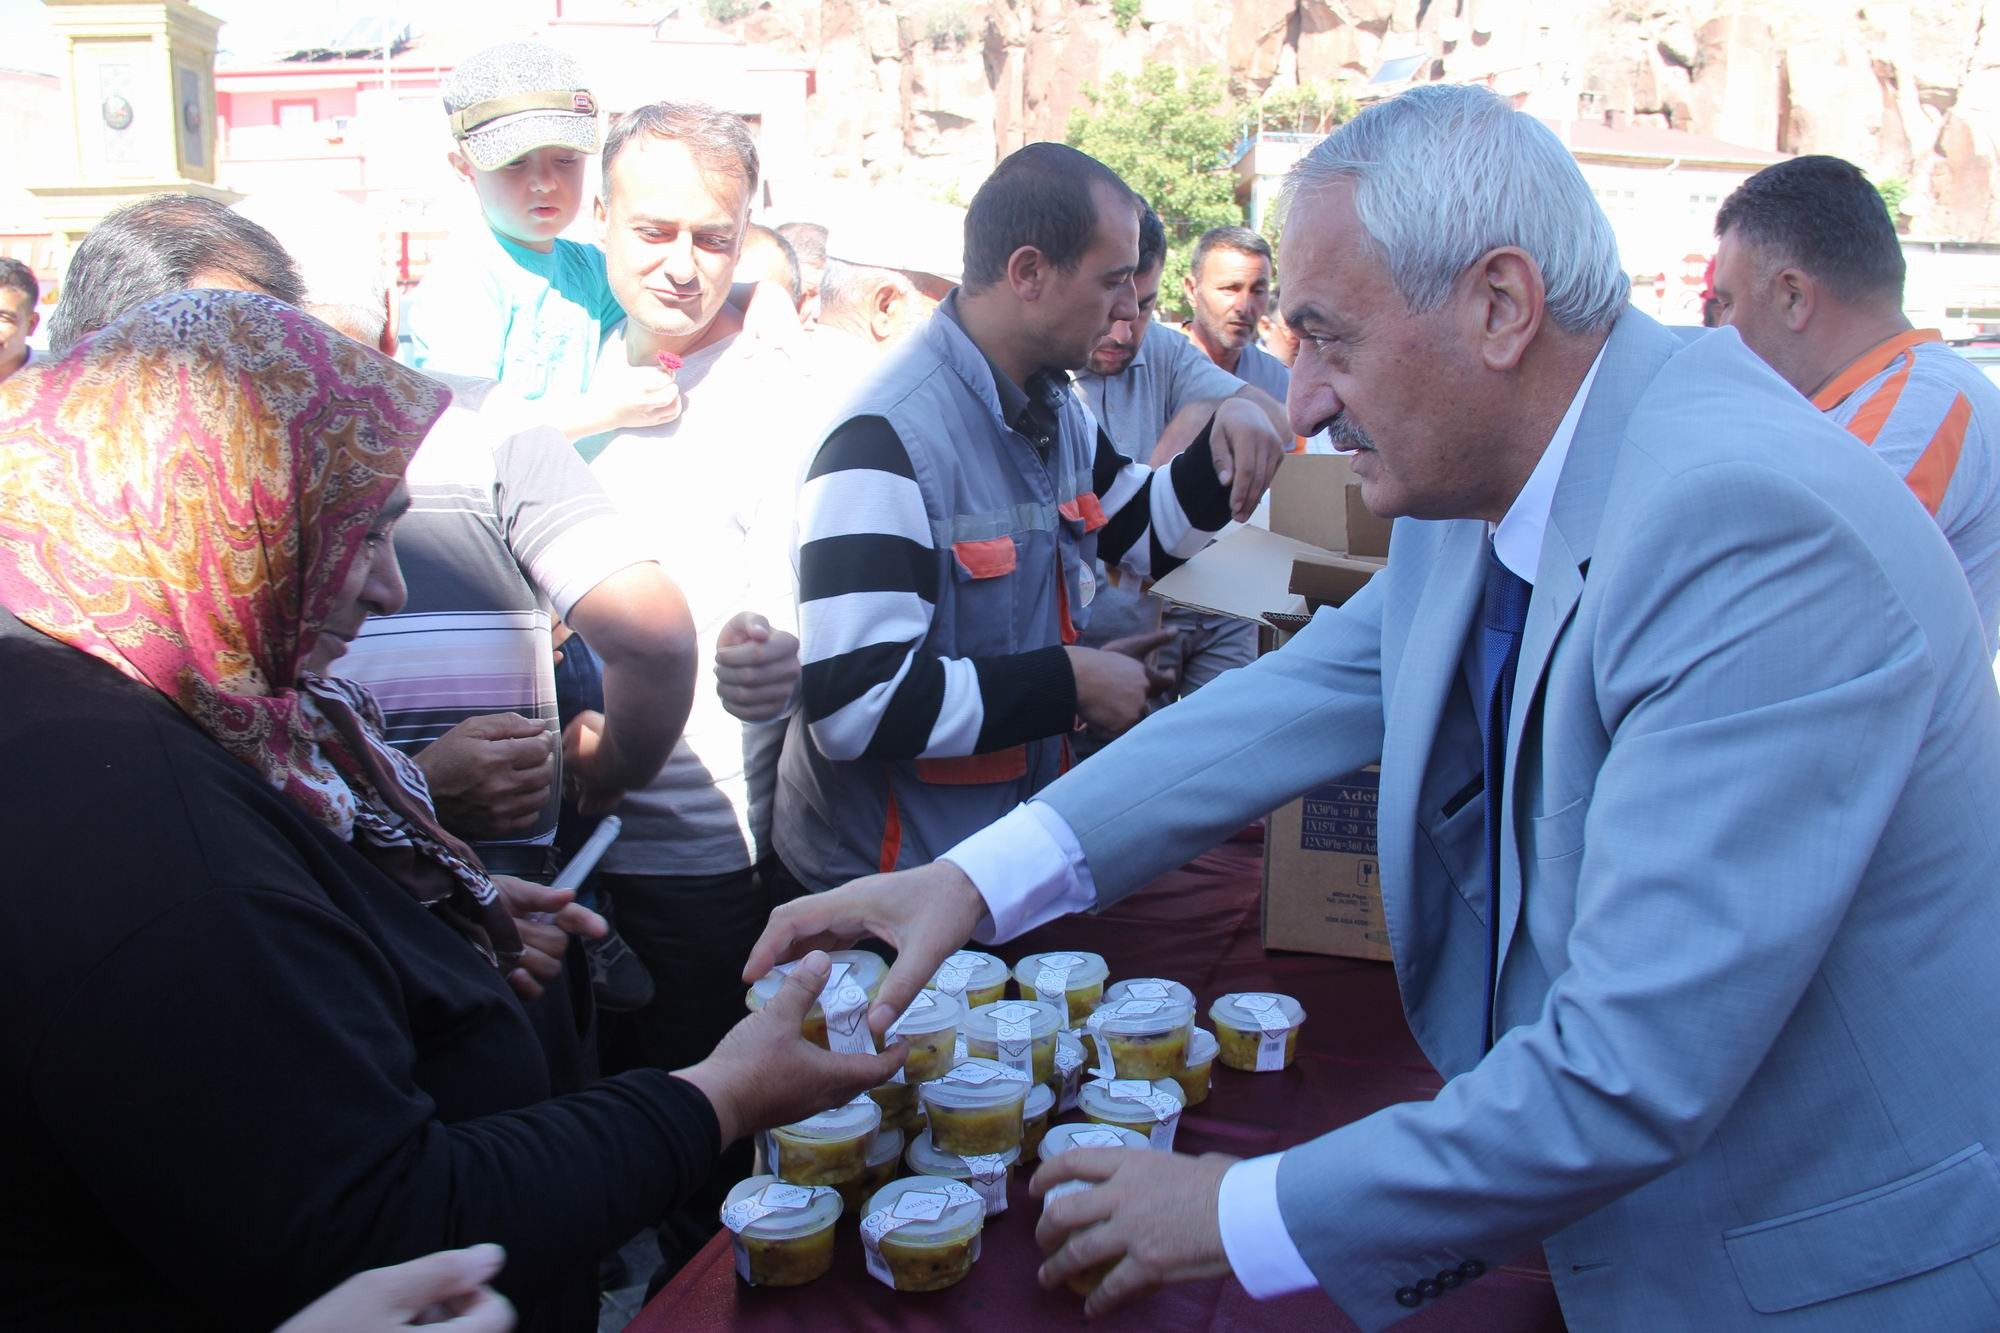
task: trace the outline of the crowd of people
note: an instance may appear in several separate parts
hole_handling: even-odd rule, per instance
[[[1447,1090],[1262,1159],[1080,1150],[1043,1167],[1035,1188],[1093,1179],[1043,1212],[1046,1282],[1113,1260],[1092,1314],[1162,1282],[1232,1273],[1257,1297],[1319,1286],[1364,1328],[1407,1315],[1461,1261],[1543,1244],[1573,1326],[1986,1326],[2000,1320],[2000,1172],[1988,1156],[2000,1091],[1967,1049],[1999,1028],[1991,805],[2000,792],[2000,391],[1902,312],[1902,250],[1869,182],[1836,158],[1795,158],[1753,176],[1718,214],[1717,331],[1665,329],[1634,309],[1609,225],[1547,128],[1479,88],[1420,89],[1362,113],[1295,171],[1282,244],[1227,226],[1195,240],[1177,329],[1158,316],[1168,231],[1113,170],[1068,146],[1034,143],[1001,161],[951,236],[890,248],[878,228],[756,223],[758,147],[738,116],[666,100],[601,123],[585,70],[538,43],[471,57],[444,81],[452,166],[482,212],[400,303],[362,239],[282,201],[156,196],[110,214],[75,250],[40,354],[34,276],[0,260],[0,738],[15,887],[0,918],[12,954],[0,1199],[0,1323],[21,1328],[595,1327],[599,1266],[638,1230],[657,1230],[663,1281],[713,1236],[723,1194],[751,1171],[750,1136],[883,1084],[902,1058],[886,1029],[951,951],[1115,901],[1311,786],[1379,762],[1383,893],[1407,1015]],[[1237,523],[1252,523],[1286,454],[1340,450],[1395,536],[1388,565],[1352,601],[1261,658],[1254,625],[1162,605],[1147,588]],[[800,1034],[836,943],[894,951],[870,1024],[881,1053],[832,1053]],[[550,883],[612,815],[619,832],[583,883]],[[778,999],[745,1017],[744,983],[795,959]],[[568,238],[590,205],[599,243]]]

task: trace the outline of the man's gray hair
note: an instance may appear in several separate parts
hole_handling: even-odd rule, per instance
[[[822,319],[837,319],[860,313],[865,302],[884,282],[893,283],[908,297],[916,294],[914,284],[905,276],[892,270],[851,264],[837,259],[829,258],[821,280],[820,307]]]
[[[1543,277],[1547,313],[1558,326],[1574,334],[1608,330],[1628,303],[1632,286],[1620,262],[1615,235],[1571,155],[1548,127],[1482,86],[1435,85],[1416,88],[1368,109],[1323,140],[1291,169],[1284,187],[1285,205],[1303,191],[1352,180],[1356,211],[1410,309],[1422,312],[1441,307],[1459,277],[1482,255],[1498,247],[1518,247],[1534,259]]]

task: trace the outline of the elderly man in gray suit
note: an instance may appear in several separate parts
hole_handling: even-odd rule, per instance
[[[1070,1153],[1039,1170],[1037,1192],[1074,1178],[1097,1184],[1046,1203],[1044,1283],[1117,1259],[1087,1309],[1097,1314],[1155,1283],[1232,1273],[1260,1297],[1317,1284],[1365,1329],[1450,1295],[1493,1261],[1542,1243],[1570,1326],[1580,1329],[1993,1329],[2000,1321],[2000,1063],[2000,710],[1975,609],[1947,545],[1891,469],[1813,411],[1727,329],[1687,344],[1630,308],[1611,230],[1565,150],[1545,127],[1480,88],[1431,87],[1371,109],[1332,135],[1297,168],[1282,255],[1287,320],[1303,338],[1288,405],[1299,435],[1325,427],[1351,448],[1369,507],[1396,518],[1388,567],[1340,611],[1324,611],[1286,647],[1154,718],[931,867],[862,881],[779,911],[752,959],[753,973],[809,942],[874,932],[902,950],[872,1018],[880,1026],[962,939],[1002,940],[1064,912],[1110,903],[1303,789],[1380,760],[1380,865],[1395,965],[1410,1026],[1448,1083],[1434,1101],[1394,1106],[1272,1157],[1240,1161],[1121,1151]]]

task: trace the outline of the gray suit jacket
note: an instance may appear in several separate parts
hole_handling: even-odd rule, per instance
[[[2000,1328],[2000,1111],[2000,703],[1967,587],[1943,538],[1894,473],[1779,380],[1728,331],[1686,343],[1630,310],[1612,333],[1556,492],[1527,623],[1507,742],[1495,1047],[1482,1056],[1486,923],[1495,903],[1484,865],[1479,734],[1461,663],[1482,587],[1483,523],[1398,521],[1387,568],[1339,612],[1325,611],[1287,647],[1156,716],[1042,794],[1077,833],[1106,903],[1309,787],[1380,760],[1379,848],[1387,924],[1409,1025],[1448,1082],[1435,1101],[1396,1106],[1286,1152],[1279,1186],[1283,1221],[1327,1292],[1365,1328],[1402,1317],[1394,1293],[1472,1258],[1491,1264],[1543,1241],[1567,1317],[1575,1329],[1920,1329]]]

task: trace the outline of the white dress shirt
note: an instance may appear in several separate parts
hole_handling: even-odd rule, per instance
[[[1093,877],[1072,828],[1047,804],[1031,800],[942,855],[969,877],[987,904],[987,915],[974,935],[980,943],[998,944],[1065,915],[1089,910],[1097,903]],[[1317,1281],[1285,1228],[1279,1208],[1277,1184],[1282,1152],[1237,1162],[1225,1173],[1218,1199],[1219,1230],[1234,1275],[1253,1298],[1268,1299],[1315,1287]],[[1532,586],[1558,482],[1588,393],[1603,358],[1601,348],[1532,472],[1499,524],[1489,530],[1497,559]]]

